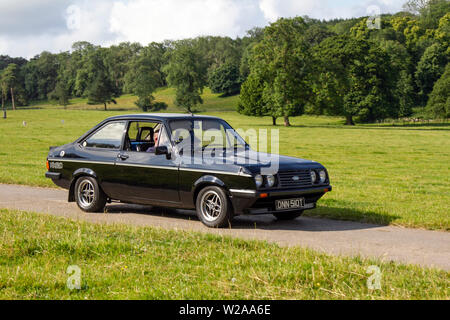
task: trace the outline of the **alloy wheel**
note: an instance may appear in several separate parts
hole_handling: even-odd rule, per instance
[[[222,201],[218,193],[212,190],[210,190],[203,195],[201,201],[201,211],[205,219],[206,220],[212,222],[216,220],[220,215],[222,211]]]
[[[78,190],[78,195],[79,201],[81,206],[85,207],[89,207],[94,202],[95,196],[95,190],[94,186],[91,181],[87,180],[85,180],[80,183]]]

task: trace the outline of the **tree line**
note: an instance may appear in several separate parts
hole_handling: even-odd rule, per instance
[[[177,93],[176,104],[190,111],[197,104],[202,102],[201,95],[204,87],[209,86],[216,93],[231,95],[239,93],[241,82],[240,63],[243,52],[262,30],[256,28],[248,32],[248,36],[236,39],[209,36],[177,41],[154,42],[144,46],[138,43],[125,42],[105,48],[83,41],[74,43],[70,51],[55,54],[45,51],[29,60],[0,55],[0,82],[3,107],[7,102],[14,109],[18,106],[24,106],[35,100],[53,100],[64,106],[68,105],[70,98],[77,97],[87,98],[89,104],[104,104],[106,110],[108,103],[115,103],[115,98],[125,93],[135,94],[138,98],[136,104],[144,110],[158,110],[166,107],[163,103],[155,101],[153,94],[157,88],[170,85],[175,88]]]
[[[286,126],[290,125],[288,117],[306,114],[342,115],[349,125],[359,122],[373,122],[389,118],[404,118],[416,114],[433,118],[450,118],[450,65],[450,0],[411,0],[405,4],[405,10],[395,15],[382,15],[380,28],[372,28],[367,22],[368,18],[338,19],[323,21],[306,17],[282,18],[264,28],[254,28],[241,38],[207,36],[176,41],[153,42],[147,45],[125,42],[105,48],[84,41],[74,43],[71,51],[55,54],[45,51],[29,60],[0,55],[0,82],[2,109],[8,103],[14,109],[35,100],[52,100],[64,106],[68,105],[70,97],[86,97],[89,104],[103,104],[105,109],[121,94],[130,93],[137,96],[136,105],[146,112],[168,108],[166,104],[155,100],[154,93],[157,88],[168,86],[175,88],[175,104],[191,112],[196,105],[202,103],[201,93],[207,85],[213,92],[224,96],[240,94],[238,113],[255,116],[271,116],[275,125],[278,118],[282,118]]]

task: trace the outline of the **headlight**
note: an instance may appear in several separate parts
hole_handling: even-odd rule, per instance
[[[267,181],[267,185],[269,188],[274,186],[275,182],[275,178],[274,175],[267,175],[266,177]]]
[[[313,170],[311,170],[311,179],[312,183],[316,183],[317,177],[317,175],[315,171]]]
[[[263,177],[259,174],[258,174],[253,178],[255,179],[256,187],[258,188],[262,186],[263,182]]]
[[[323,183],[325,182],[326,178],[326,172],[324,170],[320,170],[319,174],[320,182]]]

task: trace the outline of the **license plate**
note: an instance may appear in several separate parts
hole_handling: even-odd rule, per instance
[[[287,210],[292,209],[301,208],[305,207],[305,198],[297,198],[293,199],[277,200],[275,202],[275,206],[276,210]]]

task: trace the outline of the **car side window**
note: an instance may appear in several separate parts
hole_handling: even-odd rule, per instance
[[[106,125],[86,139],[83,143],[83,147],[101,148],[106,149],[119,149],[121,146],[126,124],[126,122],[113,122]]]
[[[151,121],[133,121],[129,123],[128,130],[125,140],[124,150],[134,152],[149,152],[154,149],[156,139],[154,138],[158,136],[159,132],[160,123]]]
[[[130,141],[135,141],[137,137],[139,131],[139,127],[138,122],[131,122],[129,125],[127,136]]]

